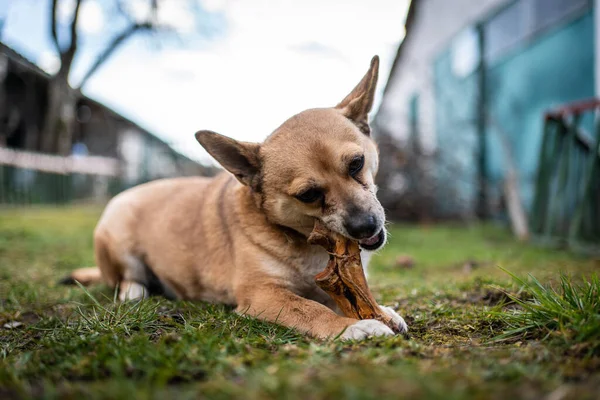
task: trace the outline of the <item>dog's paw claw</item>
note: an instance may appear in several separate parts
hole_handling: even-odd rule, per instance
[[[372,319],[367,319],[365,320],[361,320],[346,328],[346,329],[340,337],[343,340],[361,340],[375,336],[393,336],[394,332],[387,326],[379,321]]]
[[[381,310],[385,313],[390,317],[392,318],[392,320],[393,324],[397,326],[401,334],[407,334],[408,332],[408,326],[405,321],[395,310],[390,307],[384,306],[380,306]]]

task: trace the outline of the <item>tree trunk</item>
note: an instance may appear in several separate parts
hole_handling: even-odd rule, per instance
[[[40,146],[40,150],[44,153],[53,153],[55,138],[55,134],[60,116],[61,93],[59,77],[55,77],[48,82],[48,90],[46,112],[42,129],[42,133]]]
[[[68,86],[67,85],[63,97],[60,112],[59,132],[57,133],[56,152],[61,155],[69,155],[71,152],[75,119],[76,111],[76,98],[75,91]]]
[[[66,155],[70,153],[75,112],[75,108],[76,98],[74,90],[69,87],[66,79],[59,74],[50,80],[48,87],[48,95],[46,111],[42,132],[41,151],[47,153]]]

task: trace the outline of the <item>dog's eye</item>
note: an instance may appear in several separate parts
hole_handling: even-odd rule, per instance
[[[323,197],[323,193],[320,189],[312,188],[311,188],[300,194],[296,196],[297,199],[305,203],[312,203],[322,198]]]
[[[349,175],[353,177],[361,171],[364,165],[364,155],[355,158],[350,162],[349,167]]]

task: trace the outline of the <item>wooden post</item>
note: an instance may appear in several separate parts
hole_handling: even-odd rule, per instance
[[[591,150],[590,158],[587,164],[584,185],[583,196],[576,209],[569,228],[568,240],[571,245],[577,240],[577,236],[581,235],[583,219],[586,208],[590,206],[591,214],[594,214],[594,207],[599,207],[597,203],[593,201],[594,194],[593,191],[595,187],[594,183],[600,182],[600,122],[598,122],[596,128],[596,139]],[[599,232],[592,232],[592,236],[596,235],[600,235],[600,229],[596,228]],[[590,215],[593,219],[596,216]]]

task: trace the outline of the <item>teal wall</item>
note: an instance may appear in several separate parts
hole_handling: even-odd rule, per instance
[[[593,12],[589,11],[586,15],[543,36],[525,48],[517,49],[489,68],[486,74],[487,102],[489,110],[510,140],[521,181],[521,193],[525,206],[529,208],[533,199],[534,180],[536,174],[543,128],[543,113],[549,109],[565,103],[593,97],[595,93],[594,74],[594,29]],[[503,176],[503,154],[498,138],[498,127],[489,124],[486,133],[488,147],[486,173],[492,183],[499,184]]]
[[[526,209],[531,206],[541,140],[544,111],[561,104],[594,96],[594,32],[593,9],[572,22],[557,26],[512,50],[501,58],[486,66],[485,75],[486,98],[488,114],[493,116],[494,123],[488,123],[485,131],[487,148],[485,173],[490,183],[489,193],[493,197],[499,196],[503,174],[503,153],[498,136],[499,132],[508,136],[521,179],[521,190]],[[445,202],[443,212],[452,213],[462,207],[474,207],[477,190],[477,166],[476,157],[478,150],[476,120],[478,113],[478,71],[462,79],[452,73],[449,50],[441,53],[434,65],[436,100],[436,130],[441,158],[438,168],[438,176],[443,183],[450,179],[457,183],[454,196],[463,201],[457,204]],[[447,191],[443,184],[440,190]],[[438,195],[447,197],[446,192]]]
[[[447,50],[441,54],[434,66],[435,86],[435,103],[436,131],[438,147],[437,174],[437,182],[438,198],[445,199],[437,207],[442,216],[456,216],[468,213],[475,208],[477,173],[476,157],[477,151],[477,131],[476,127],[478,84],[477,74],[473,74],[465,78],[459,78],[454,75],[451,64],[451,51]]]

